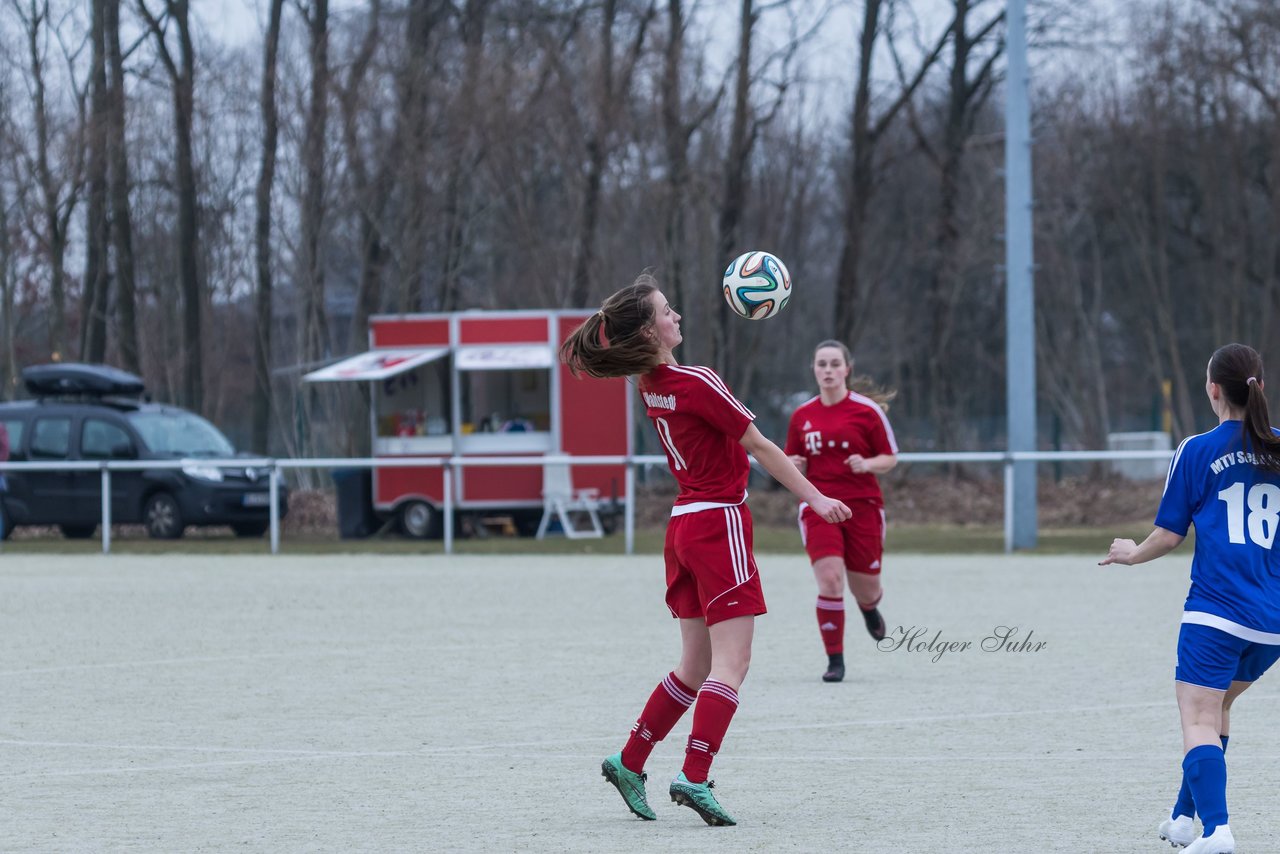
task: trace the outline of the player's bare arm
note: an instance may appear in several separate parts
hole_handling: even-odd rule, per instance
[[[1112,564],[1135,565],[1159,558],[1173,550],[1183,541],[1184,536],[1156,526],[1140,545],[1133,540],[1118,538],[1113,540],[1107,556],[1098,563],[1103,566]]]
[[[791,459],[774,443],[762,434],[753,423],[740,439],[740,443],[761,465],[765,470],[799,499],[808,503],[811,509],[828,522],[840,522],[849,519],[852,515],[848,507],[842,502],[830,499],[817,490],[796,467]]]
[[[846,458],[845,462],[853,473],[866,473],[881,475],[891,471],[897,464],[898,460],[895,454],[887,454],[870,457],[865,457],[855,454]]]

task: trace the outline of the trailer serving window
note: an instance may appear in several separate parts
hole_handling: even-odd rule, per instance
[[[374,349],[306,375],[304,379],[310,382],[369,382],[373,389],[372,412],[374,421],[375,451],[382,453],[416,453],[449,450],[452,415],[452,396],[449,390],[450,364],[448,347]],[[434,441],[424,443],[416,440],[434,436]]]
[[[536,450],[548,443],[551,429],[551,369],[553,362],[551,348],[546,345],[502,345],[498,346],[474,346],[458,348],[454,356],[459,388],[460,433],[474,438],[471,442],[483,442],[481,434],[503,434],[505,439],[491,443],[497,448],[529,445],[529,450]]]

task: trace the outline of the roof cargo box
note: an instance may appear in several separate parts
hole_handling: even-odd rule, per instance
[[[64,395],[89,395],[96,396],[119,395],[142,395],[145,390],[145,383],[136,375],[110,366],[78,363],[54,363],[27,367],[22,372],[22,378],[28,392],[35,397],[44,397]]]

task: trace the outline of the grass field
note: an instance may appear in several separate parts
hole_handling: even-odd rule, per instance
[[[659,746],[648,766],[656,823],[635,820],[599,775],[600,758],[618,748],[650,690],[675,662],[679,636],[662,603],[661,564],[653,555],[361,555],[114,555],[101,558],[5,553],[0,574],[0,851],[487,852],[777,851],[924,852],[1157,852],[1154,829],[1176,793],[1181,755],[1172,690],[1173,653],[1188,564],[1185,554],[1135,569],[1101,567],[1089,556],[899,555],[887,569],[885,611],[892,637],[912,630],[965,648],[877,647],[856,627],[848,637],[849,678],[839,685],[823,685],[810,572],[799,554],[760,557],[770,613],[758,621],[754,657],[737,716],[713,769],[722,801],[741,821],[737,828],[710,828],[665,797],[666,782],[679,770],[688,718]],[[1231,824],[1243,851],[1280,851],[1274,808],[1280,777],[1280,689],[1266,680],[1235,704],[1230,761]],[[1001,626],[1015,628],[1025,646],[981,647]]]

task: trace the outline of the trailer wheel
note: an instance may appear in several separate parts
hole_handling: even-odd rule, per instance
[[[525,537],[531,537],[535,536],[541,521],[543,510],[523,510],[513,513],[514,524],[520,536]]]
[[[419,500],[414,500],[403,505],[400,511],[400,526],[403,533],[408,536],[418,539],[439,538],[442,532],[442,513],[429,503]]]

